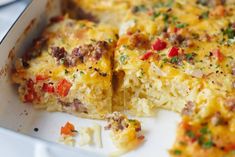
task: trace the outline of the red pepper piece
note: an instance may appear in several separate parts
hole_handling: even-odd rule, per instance
[[[48,76],[42,75],[36,75],[36,82],[43,81],[49,78]]]
[[[161,40],[158,38],[152,46],[152,49],[158,51],[162,50],[166,48],[167,44],[165,41]]]
[[[219,49],[217,49],[213,51],[213,55],[218,59],[218,62],[222,62],[224,60],[224,56]]]
[[[147,52],[144,54],[140,56],[141,61],[142,60],[146,60],[151,56],[153,55],[153,52],[149,51],[150,52]]]
[[[168,57],[173,57],[178,56],[179,50],[179,48],[177,47],[172,47],[168,54]]]
[[[50,93],[54,93],[54,86],[51,84],[44,83],[42,89],[44,92]]]
[[[57,90],[58,91],[56,91],[59,95],[63,97],[67,96],[70,89],[72,85],[72,84],[65,79],[63,79],[58,83]]]

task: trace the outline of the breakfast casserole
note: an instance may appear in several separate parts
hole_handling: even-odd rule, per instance
[[[134,116],[154,116],[156,109],[162,108],[181,113],[182,119],[178,127],[176,141],[168,153],[173,157],[235,157],[235,43],[235,0],[139,0],[135,1],[127,0],[71,0],[63,1],[67,15],[53,18],[50,24],[39,39],[35,41],[33,48],[29,49],[22,58],[17,60],[13,74],[13,82],[19,85],[19,94],[22,101],[31,103],[38,108],[44,108],[50,111],[63,111],[84,117],[95,118],[104,118],[108,113],[108,127],[111,131],[113,141],[119,148],[128,145],[130,141],[139,140],[135,127],[140,125],[138,121],[134,121],[135,125],[126,116],[114,111],[122,111]],[[132,136],[132,140],[126,140]],[[69,18],[79,18],[74,20]]]

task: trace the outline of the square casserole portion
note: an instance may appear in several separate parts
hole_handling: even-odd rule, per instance
[[[119,30],[119,39],[115,50],[114,65],[114,77],[119,83],[115,87],[117,94],[114,94],[114,100],[118,99],[122,96],[124,109],[130,114],[140,116],[150,116],[154,114],[156,108],[163,108],[179,112],[183,110],[185,106],[192,103],[199,108],[211,102],[212,97],[216,96],[225,99],[234,95],[234,77],[231,70],[234,69],[234,44],[228,44],[226,35],[221,31],[230,28],[229,21],[235,16],[229,16],[225,18],[212,17],[200,20],[197,16],[206,12],[208,8],[199,8],[194,0],[184,6],[177,2],[172,1],[172,3],[156,3],[155,7],[144,3],[138,6],[137,10],[132,8],[125,16]],[[219,41],[224,38],[223,44]],[[211,97],[206,94],[211,92]],[[206,98],[201,98],[202,94]]]
[[[25,53],[23,57],[17,60],[15,64],[15,68],[12,76],[13,82],[19,85],[18,91],[22,101],[28,103],[32,103],[35,108],[45,109],[49,111],[59,111],[66,112],[83,117],[96,118],[100,119],[106,114],[111,112],[112,108],[112,86],[111,82],[112,78],[112,60],[114,48],[114,43],[116,39],[115,34],[116,30],[110,27],[88,21],[78,21],[72,20],[66,17],[54,17],[49,25],[43,32],[41,37],[35,40],[33,46]]]

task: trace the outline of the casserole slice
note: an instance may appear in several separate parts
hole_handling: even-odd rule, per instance
[[[228,6],[222,6],[204,7],[194,1],[188,3],[184,5],[177,1],[170,3],[159,3],[155,7],[143,4],[142,7],[146,9],[129,12],[125,16],[119,30],[119,37],[115,51],[114,64],[114,77],[119,83],[116,88],[114,99],[119,99],[120,97],[115,98],[117,94],[123,96],[123,108],[133,115],[144,116],[148,116],[153,115],[157,107],[168,109],[179,112],[188,104],[193,103],[200,106],[205,104],[210,100],[204,101],[198,95],[205,95],[209,92],[213,95],[219,95],[224,98],[234,95],[234,86],[235,80],[234,75],[234,53],[232,53],[235,46],[231,38],[234,37],[234,29],[231,23],[233,16],[231,16],[233,12]],[[214,13],[217,7],[222,7],[227,13],[219,15]],[[208,17],[204,17],[207,12]]]
[[[15,64],[15,68],[12,76],[13,82],[19,85],[18,91],[21,99],[23,102],[30,103],[36,108],[45,109],[49,111],[59,111],[71,113],[82,117],[97,118],[103,118],[104,115],[111,112],[112,106],[112,86],[111,82],[112,78],[112,60],[114,49],[114,43],[116,39],[115,32],[117,31],[111,27],[97,24],[89,21],[75,21],[62,16],[60,17],[51,18],[51,23],[44,31],[41,37],[35,40],[33,46],[25,53],[23,57],[17,60]]]

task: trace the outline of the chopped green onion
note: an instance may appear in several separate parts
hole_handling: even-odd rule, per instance
[[[208,140],[210,141],[203,142],[202,147],[206,149],[208,149],[212,147],[213,145],[213,141],[212,140]]]
[[[126,64],[128,57],[128,56],[122,54],[120,57],[120,61],[122,64]]]
[[[173,154],[176,155],[181,155],[182,153],[182,151],[180,150],[175,149],[177,150],[173,150]]]
[[[178,24],[175,26],[178,28],[186,28],[184,27],[188,26],[188,24],[182,23]]]

